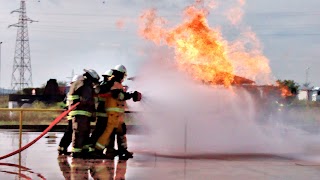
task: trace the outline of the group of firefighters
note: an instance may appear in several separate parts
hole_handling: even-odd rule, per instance
[[[124,121],[124,115],[126,107],[126,100],[132,99],[134,102],[141,101],[141,93],[137,91],[131,92],[127,92],[126,87],[122,84],[127,75],[127,71],[124,65],[118,65],[104,73],[102,82],[99,82],[100,78],[96,71],[91,69],[85,70],[84,74],[73,78],[69,91],[67,95],[66,103],[69,108],[76,103],[80,102],[74,110],[70,111],[67,117],[68,121],[68,127],[59,144],[58,151],[60,155],[67,155],[71,154],[73,158],[96,159],[112,159],[116,156],[119,156],[119,159],[126,160],[133,157],[133,153],[127,150],[126,125]],[[96,125],[92,133],[91,133],[90,123],[96,121]],[[117,138],[118,149],[115,151],[115,135]],[[72,148],[71,152],[66,151],[71,142]]]

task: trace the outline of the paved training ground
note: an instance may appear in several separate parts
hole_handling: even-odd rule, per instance
[[[63,156],[58,157],[56,149],[62,135],[62,133],[56,133],[57,138],[43,138],[26,150],[22,152],[20,156],[16,155],[0,161],[0,179],[48,179],[52,180],[67,179],[109,179],[114,176],[119,179],[123,178],[131,180],[155,179],[168,180],[186,179],[190,180],[229,179],[245,180],[250,179],[302,179],[313,179],[318,180],[320,177],[320,164],[310,163],[304,161],[269,155],[254,155],[250,154],[244,155],[211,155],[192,157],[187,158],[189,159],[167,157],[156,155],[152,153],[136,153],[134,158],[127,161],[109,160],[73,160],[69,157]],[[2,130],[0,132],[1,141],[0,156],[4,155],[15,150],[19,147],[19,136],[17,132],[9,132]],[[41,133],[37,132],[27,132],[23,134],[23,145],[37,137]],[[136,149],[139,142],[139,135],[129,135],[128,138],[130,149]]]

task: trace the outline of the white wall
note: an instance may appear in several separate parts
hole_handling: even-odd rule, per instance
[[[308,100],[308,91],[304,90],[300,90],[298,95],[298,99],[301,100]]]

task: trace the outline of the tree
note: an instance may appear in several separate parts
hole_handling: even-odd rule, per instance
[[[282,89],[287,89],[291,95],[291,96],[293,95],[297,95],[298,93],[299,84],[293,80],[279,80],[275,81],[277,82],[281,90]]]

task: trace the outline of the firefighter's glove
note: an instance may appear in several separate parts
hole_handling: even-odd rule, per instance
[[[112,97],[121,101],[123,101],[125,97],[125,93],[120,89],[114,89],[110,91],[112,92],[111,93]]]
[[[140,92],[136,91],[135,90],[132,94],[132,98],[134,102],[140,101],[142,97],[142,94]]]
[[[121,92],[120,92],[118,96],[118,99],[122,101],[123,101],[125,97],[125,93]]]

